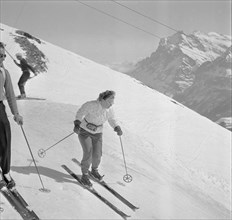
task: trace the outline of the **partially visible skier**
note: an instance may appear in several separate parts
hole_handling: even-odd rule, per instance
[[[8,71],[4,68],[3,63],[4,60],[6,56],[4,46],[0,41],[0,188],[4,187],[3,186],[7,185],[8,188],[11,188],[15,186],[15,183],[10,174],[11,154],[11,130],[9,121],[5,111],[5,106],[3,102],[5,95],[7,100],[7,101],[12,113],[17,124],[22,125],[23,123],[23,118],[19,114],[16,101],[15,95],[12,84],[10,75]]]
[[[74,132],[77,133],[83,150],[83,155],[81,163],[82,176],[81,180],[83,184],[90,187],[92,184],[89,179],[88,174],[89,169],[92,163],[91,175],[98,180],[102,180],[103,176],[99,175],[98,168],[101,161],[102,151],[102,139],[103,125],[107,120],[110,125],[114,130],[120,137],[122,135],[122,131],[115,118],[112,106],[114,104],[115,92],[108,90],[107,91],[100,93],[98,99],[96,100],[89,101],[83,104],[77,112],[76,117],[74,123]]]
[[[16,60],[14,60],[15,64],[21,68],[22,72],[22,74],[18,82],[19,89],[20,91],[20,95],[16,98],[26,98],[25,87],[25,85],[27,81],[30,77],[30,71],[32,71],[36,77],[36,75],[37,75],[33,67],[29,65],[25,59],[23,57],[21,53],[17,53],[16,56],[16,58],[21,62],[19,63],[18,64]]]

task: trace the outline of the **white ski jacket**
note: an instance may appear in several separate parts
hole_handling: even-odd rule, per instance
[[[89,101],[83,104],[77,112],[76,114],[76,118],[74,119],[81,121],[80,127],[89,132],[94,134],[97,133],[102,133],[103,129],[103,124],[107,121],[109,122],[110,126],[114,129],[118,124],[116,119],[114,115],[114,112],[111,106],[109,109],[107,109],[103,108],[98,100],[92,100],[94,101]],[[89,129],[87,125],[89,123],[91,123],[97,126],[97,129],[94,131]]]

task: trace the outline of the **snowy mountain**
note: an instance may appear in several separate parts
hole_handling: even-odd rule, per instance
[[[207,117],[213,121],[217,121],[222,118],[231,118],[232,113],[231,110],[231,91],[232,93],[231,80],[232,76],[231,73],[231,46],[222,55],[218,57],[214,60],[203,63],[195,72],[195,79],[193,85],[190,87],[183,93],[176,96],[175,99],[185,105],[197,112]]]
[[[18,101],[19,109],[24,118],[24,129],[40,172],[45,188],[50,189],[51,193],[44,193],[40,191],[41,185],[24,137],[20,127],[14,122],[8,106],[7,110],[12,129],[12,175],[17,184],[17,188],[41,219],[119,219],[120,217],[102,202],[80,186],[61,168],[61,164],[66,164],[80,176],[80,169],[70,159],[74,157],[80,160],[82,156],[82,150],[76,135],[72,135],[47,151],[45,158],[40,158],[37,154],[39,149],[47,149],[72,132],[74,119],[76,111],[83,102],[97,98],[99,93],[107,89],[112,89],[116,91],[116,98],[114,108],[123,130],[122,141],[129,174],[133,176],[133,182],[125,183],[122,178],[125,174],[125,170],[119,138],[108,124],[104,125],[103,143],[103,155],[99,173],[106,174],[104,178],[107,183],[140,209],[135,212],[132,211],[99,185],[93,184],[96,190],[124,212],[130,215],[132,219],[231,219],[231,213],[231,133],[220,126],[205,118],[170,98],[142,84],[138,81],[126,75],[99,64],[40,39],[24,37],[26,41],[26,45],[15,40],[15,36],[20,36],[16,29],[1,24],[1,39],[6,45],[6,49],[13,58],[16,52],[21,52],[28,56],[33,56],[31,52],[32,46],[39,54],[45,70],[38,69],[39,75],[28,82],[26,89],[28,96],[39,97],[45,97],[46,101],[32,101],[22,100]],[[21,73],[18,67],[13,63],[12,58],[8,55],[5,62],[5,66],[10,72],[16,94],[18,93],[17,82]],[[1,219],[20,219],[19,215],[12,209],[4,197],[0,195],[1,201],[0,205],[4,210],[1,214]]]
[[[214,121],[218,120],[222,117],[231,117],[231,112],[230,105],[228,103],[230,99],[224,102],[223,102],[221,97],[225,99],[231,95],[231,86],[222,89],[218,88],[222,86],[221,81],[214,81],[217,77],[229,84],[231,69],[231,61],[225,61],[225,66],[222,66],[222,62],[214,59],[224,57],[224,53],[231,53],[231,36],[226,36],[215,33],[210,33],[206,34],[199,32],[194,32],[193,34],[187,35],[182,32],[179,32],[169,37],[161,39],[157,50],[145,59],[137,63],[127,74],[134,77],[150,87],[155,89],[177,100],[183,104]],[[202,88],[200,92],[198,87],[204,86],[208,86],[210,77],[214,82],[214,86],[209,88]],[[218,94],[213,99],[208,96],[210,90],[211,96]],[[220,112],[222,101],[223,103],[223,113],[218,113]],[[199,104],[194,100],[202,100]],[[208,64],[214,62],[211,66]],[[205,64],[207,65],[207,69],[205,68]],[[209,77],[203,77],[207,75]]]

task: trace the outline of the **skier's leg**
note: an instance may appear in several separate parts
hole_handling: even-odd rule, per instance
[[[83,150],[83,155],[81,163],[81,169],[83,174],[87,174],[92,161],[92,141],[90,136],[88,132],[82,129],[81,129],[78,136]]]
[[[11,157],[11,133],[10,124],[7,117],[4,104],[1,101],[0,103],[0,164],[2,171],[3,174],[9,173],[10,169]]]
[[[23,73],[19,80],[18,84],[20,92],[21,95],[25,95],[25,86],[26,82],[29,78],[30,76],[30,72],[27,71],[23,72]]]
[[[22,82],[22,76],[21,76],[18,82],[18,85],[20,93],[21,94],[25,93],[24,92],[24,86]]]
[[[92,140],[93,145],[92,160],[92,169],[97,170],[99,165],[101,161],[102,153],[102,133],[97,133],[99,134],[95,134],[93,139]]]

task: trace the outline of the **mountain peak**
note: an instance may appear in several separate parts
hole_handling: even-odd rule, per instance
[[[179,31],[177,32],[171,36],[170,36],[166,38],[162,38],[160,42],[161,45],[170,44],[168,45],[173,44],[177,45],[180,44],[182,41],[183,43],[184,38],[184,34],[185,35],[183,31]]]
[[[227,93],[230,94],[230,90],[224,86],[231,74],[231,37],[213,32],[207,34],[199,31],[195,31],[188,35],[181,31],[178,32],[168,37],[161,39],[159,46],[155,52],[153,52],[151,56],[137,63],[134,69],[129,74],[154,89],[176,99],[180,102],[195,110],[199,113],[204,115],[214,121],[218,119],[219,111],[222,111],[220,107],[223,100]],[[193,95],[189,101],[183,99],[189,90],[194,85],[195,90],[191,90]],[[204,100],[202,101],[197,101],[200,107],[196,110],[192,104],[192,100]],[[232,114],[226,105],[221,116],[225,113],[227,117]],[[212,95],[214,90],[217,95],[219,102],[214,98],[209,100],[206,98]],[[204,86],[211,84],[211,92]],[[200,78],[196,75],[202,76],[206,70],[205,78]],[[201,84],[200,88],[195,84]],[[213,101],[210,106],[210,100],[214,100]],[[193,97],[195,93],[198,97]],[[191,103],[188,105],[185,103]],[[206,107],[206,105],[211,107]],[[208,112],[205,111],[206,108]]]

